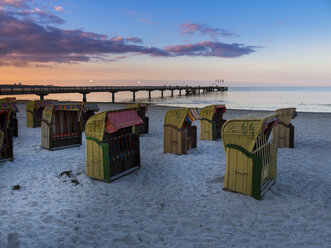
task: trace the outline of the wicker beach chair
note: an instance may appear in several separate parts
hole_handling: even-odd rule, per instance
[[[122,109],[120,110],[108,111],[99,113],[89,118],[86,124],[85,130],[86,140],[86,174],[93,178],[104,181],[109,182],[136,170],[140,168],[140,158],[139,135],[132,132],[134,126],[143,124],[142,119],[137,114],[135,109]]]
[[[200,120],[200,115],[197,108],[183,108],[177,109],[169,110],[166,114],[164,118],[164,124],[163,128],[164,130],[163,141],[164,153],[183,154],[187,154],[187,150],[197,147],[197,126],[192,126],[192,122],[196,120]]]
[[[297,115],[296,108],[281,108],[283,109],[278,109],[274,112],[279,115],[279,121],[277,126],[273,129],[272,138],[272,144],[276,144],[279,148],[294,148],[294,133],[295,129],[291,122],[292,119],[296,118]]]
[[[82,131],[84,131],[87,120],[95,114],[95,112],[99,111],[99,108],[97,104],[89,103],[82,103],[81,115]]]
[[[259,200],[272,185],[276,182],[277,170],[277,146],[269,143],[268,139],[271,133],[272,129],[278,122],[278,114],[274,113],[272,114],[249,114],[236,119],[231,119],[224,124],[222,130],[222,139],[226,155],[226,170],[224,178],[224,189],[249,195]]]
[[[28,101],[26,104],[26,119],[27,127],[34,128],[39,127],[41,126],[42,114],[44,108],[49,105],[57,104],[58,102],[55,100],[36,100],[32,101]]]
[[[7,98],[0,99],[0,109],[7,109],[7,108],[11,110],[10,122],[9,126],[13,133],[13,137],[18,137],[18,121],[16,115],[19,110],[16,103],[16,98],[14,97],[5,97]]]
[[[203,140],[216,140],[221,138],[221,131],[222,127],[226,120],[223,119],[223,115],[226,111],[226,109],[225,105],[211,105],[205,107],[201,109],[200,114],[201,118],[200,122],[201,124],[200,135],[200,139]]]
[[[65,105],[55,104],[53,105],[49,105],[43,110],[41,127],[42,135],[42,147],[46,149],[51,150],[66,148],[76,146],[82,145],[82,135],[80,119],[80,113],[81,105]]]
[[[1,109],[0,112],[0,162],[3,162],[9,160],[13,160],[13,132],[10,126],[10,124],[12,113],[11,109]]]
[[[136,109],[138,115],[143,121],[144,122],[143,125],[135,126],[135,132],[139,134],[147,134],[149,130],[149,117],[146,116],[146,113],[148,109],[149,104],[145,103],[135,103],[127,106],[126,108],[131,108]]]

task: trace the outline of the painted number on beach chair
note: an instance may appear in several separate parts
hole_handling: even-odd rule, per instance
[[[247,129],[247,125],[244,123],[243,122],[241,129],[243,135],[254,135],[254,127],[252,123],[250,124],[248,128]]]

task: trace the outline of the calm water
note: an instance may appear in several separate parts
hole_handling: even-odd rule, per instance
[[[171,106],[192,107],[203,107],[212,104],[225,104],[228,109],[272,110],[277,108],[290,107],[296,107],[298,112],[331,112],[331,87],[230,87],[228,92],[214,92],[191,96],[178,96],[179,92],[174,90],[174,98],[170,97],[170,92],[164,91],[164,99],[160,98],[162,92],[156,91],[152,91],[152,102],[158,104]],[[87,95],[87,101],[96,102],[111,102],[112,93],[92,93]],[[82,100],[82,94],[58,94],[45,97],[45,99],[56,99],[64,101],[73,100],[78,101]],[[132,101],[132,92],[123,92],[121,93],[116,93],[115,98],[116,102],[128,102]],[[148,92],[136,92],[136,101],[148,101]],[[38,99],[38,97],[33,95],[17,96],[18,99]],[[176,85],[174,82],[172,85]]]
[[[191,106],[202,107],[212,104],[225,104],[228,109],[238,109],[261,110],[274,110],[278,108],[291,107],[296,107],[298,112],[331,112],[331,87],[311,88],[304,87],[300,88],[278,87],[231,87],[228,92],[216,92],[204,94],[197,96],[170,99],[168,98],[163,101],[157,101],[173,106],[193,107]]]

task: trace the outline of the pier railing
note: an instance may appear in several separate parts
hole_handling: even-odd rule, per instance
[[[52,94],[75,93],[79,93],[83,95],[83,101],[86,101],[86,95],[93,92],[108,92],[112,93],[112,101],[115,102],[115,93],[119,92],[128,91],[133,93],[133,101],[135,101],[135,93],[139,91],[149,91],[149,101],[151,98],[151,91],[161,91],[161,98],[163,98],[163,91],[171,91],[171,96],[173,96],[173,92],[178,89],[180,97],[183,90],[186,95],[195,94],[200,94],[201,89],[203,92],[222,91],[227,91],[227,87],[214,85],[215,86],[165,86],[167,85],[159,86],[77,86],[73,87],[61,86],[45,85],[47,86],[39,85],[0,85],[0,95],[12,95],[35,94],[41,97],[39,99],[43,99],[45,95]]]

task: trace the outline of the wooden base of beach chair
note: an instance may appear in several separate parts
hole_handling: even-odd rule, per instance
[[[273,179],[271,178],[269,179],[262,185],[261,190],[261,197],[263,197],[266,192],[276,183],[276,179]]]
[[[81,136],[75,136],[73,137],[69,137],[57,138],[53,138],[53,140],[51,142],[51,146],[50,150],[52,150],[63,149],[72,147],[79,146],[83,143],[82,142]]]
[[[141,168],[139,167],[141,166],[137,166],[133,167],[127,170],[115,175],[110,177],[110,182],[111,182],[117,179],[133,172]]]
[[[51,151],[65,149],[74,147],[81,146],[81,144],[73,144],[75,145],[69,145],[65,146],[53,147],[51,150],[50,148]]]
[[[0,159],[0,163],[3,163],[7,161],[13,161],[14,158],[11,157],[11,158]]]

